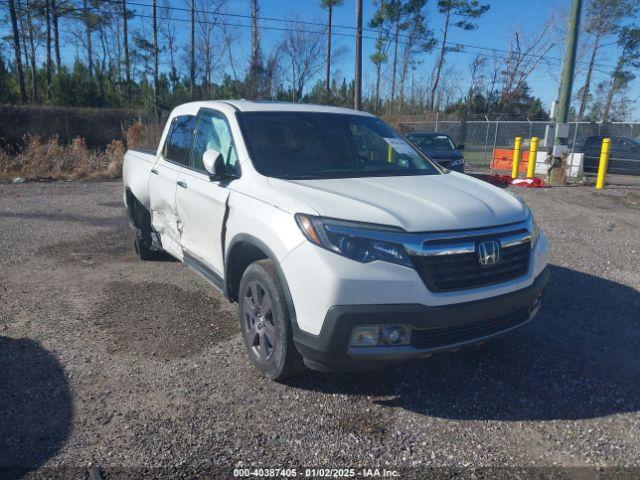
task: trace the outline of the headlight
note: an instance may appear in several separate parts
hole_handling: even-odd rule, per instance
[[[382,227],[375,228],[370,225],[320,217],[298,213],[295,217],[299,227],[307,239],[317,245],[340,255],[359,262],[366,263],[378,260],[397,264],[413,268],[412,262],[402,245],[366,237],[366,229],[378,231],[386,229]],[[394,230],[389,228],[390,232]]]
[[[524,208],[527,214],[527,225],[532,237],[531,242],[532,248],[534,247],[537,240],[539,236],[540,232],[539,228],[535,221],[532,213],[529,207],[526,203],[520,196],[513,192],[506,190],[506,192],[510,194],[520,202]]]
[[[539,238],[540,232],[539,228],[534,219],[530,211],[529,216],[530,228],[532,239],[532,249]]]
[[[531,244],[534,249],[535,244],[538,239],[540,232],[538,225],[536,223],[532,213],[530,209],[526,203],[519,197],[515,197],[520,200],[527,212],[527,227],[531,233]]]
[[[460,158],[458,159],[457,159],[450,161],[449,166],[458,166],[464,164],[464,158]]]

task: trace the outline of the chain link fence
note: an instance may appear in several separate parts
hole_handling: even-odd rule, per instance
[[[487,172],[491,170],[492,160],[497,149],[513,149],[515,137],[523,137],[523,149],[528,148],[528,140],[532,137],[539,137],[539,151],[547,149],[544,140],[547,127],[554,127],[556,122],[540,121],[468,120],[440,120],[436,118],[426,121],[419,120],[415,121],[407,120],[398,121],[397,125],[402,132],[437,132],[449,135],[456,145],[464,145],[464,153],[467,169],[472,172]],[[606,137],[612,139],[608,173],[620,175],[640,176],[640,123],[613,122],[609,123],[571,122],[569,126],[569,148],[572,153],[584,153],[584,171],[586,176],[596,173],[600,154],[602,139]]]

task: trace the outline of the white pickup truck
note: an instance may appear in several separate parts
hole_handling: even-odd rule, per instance
[[[308,368],[327,371],[377,367],[477,343],[525,324],[536,315],[548,276],[546,239],[536,226],[529,208],[518,197],[470,176],[443,169],[377,117],[360,111],[312,105],[242,101],[209,101],[183,104],[172,111],[156,151],[128,150],[123,166],[124,200],[136,236],[135,247],[140,259],[150,259],[163,251],[187,264],[206,278],[231,301],[239,303],[240,326],[250,359],[269,378],[282,379]]]

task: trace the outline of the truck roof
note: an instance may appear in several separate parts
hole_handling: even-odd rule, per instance
[[[321,105],[274,101],[229,100],[214,100],[212,101],[204,101],[192,102],[186,105],[194,106],[198,108],[205,107],[215,108],[222,104],[232,105],[235,109],[244,112],[273,112],[277,111],[296,112],[318,112],[325,113],[352,114],[367,116],[373,116],[366,112],[345,108]]]

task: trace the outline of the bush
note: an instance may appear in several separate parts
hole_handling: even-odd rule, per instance
[[[29,179],[50,178],[68,180],[81,179],[98,180],[118,178],[122,173],[123,156],[126,150],[124,143],[120,140],[114,140],[108,144],[104,151],[89,150],[83,138],[77,137],[68,145],[61,144],[55,136],[44,143],[38,134],[25,136],[23,140],[23,146],[16,155],[11,155],[5,150],[0,150],[0,180],[10,180],[17,177],[21,177]]]
[[[124,140],[124,134],[128,126],[135,122],[152,123],[152,118],[139,111],[133,110],[117,109],[76,108],[33,105],[0,105],[0,146],[13,153],[26,146],[23,142],[26,136],[38,135],[43,139],[56,137],[63,144],[71,143],[75,137],[82,137],[88,147],[94,149],[104,149],[114,139]]]
[[[164,127],[158,123],[144,124],[140,122],[136,122],[129,126],[126,133],[126,140],[128,148],[142,148],[155,149],[159,143]]]

